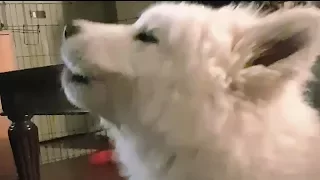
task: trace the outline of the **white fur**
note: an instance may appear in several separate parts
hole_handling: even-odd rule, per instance
[[[63,59],[67,67],[62,76],[62,85],[69,100],[76,105],[89,110],[116,125],[114,136],[116,143],[117,158],[121,164],[121,172],[131,180],[315,180],[320,180],[319,121],[317,112],[307,104],[303,96],[305,83],[311,79],[310,68],[314,63],[320,47],[320,14],[317,9],[310,7],[296,7],[289,10],[285,9],[267,16],[263,15],[253,6],[226,6],[219,9],[212,9],[199,5],[183,3],[159,3],[147,9],[133,25],[119,25],[95,23],[82,20],[73,23],[81,27],[81,32],[65,40],[61,49]],[[243,68],[249,59],[263,52],[259,45],[271,39],[278,40],[291,36],[302,30],[306,33],[304,46],[290,56],[267,67],[260,65]],[[153,30],[154,35],[159,39],[159,44],[150,44],[137,41],[132,37],[143,29]],[[80,84],[70,80],[71,73],[78,73],[91,77],[90,85]]]

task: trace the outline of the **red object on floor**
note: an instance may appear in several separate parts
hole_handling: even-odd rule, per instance
[[[102,165],[107,163],[112,162],[112,152],[113,154],[112,150],[108,150],[104,151],[101,151],[93,153],[90,157],[89,155],[89,160],[90,164],[95,165]]]

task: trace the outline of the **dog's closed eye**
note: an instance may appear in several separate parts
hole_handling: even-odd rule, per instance
[[[134,40],[136,40],[146,43],[152,43],[154,44],[159,42],[159,41],[154,35],[152,31],[143,31],[141,32],[136,35],[135,34]]]

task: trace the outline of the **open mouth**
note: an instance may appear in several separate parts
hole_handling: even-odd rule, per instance
[[[72,74],[71,77],[71,81],[78,83],[85,84],[89,84],[90,80],[89,82],[89,78],[83,75],[76,74]]]
[[[67,66],[64,67],[65,71],[63,72],[65,72],[69,80],[69,81],[80,84],[89,84],[90,82],[91,77],[90,79],[89,77],[82,74],[73,73]]]

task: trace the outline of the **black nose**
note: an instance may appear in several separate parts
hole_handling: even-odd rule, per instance
[[[65,38],[68,38],[79,33],[80,31],[80,27],[75,25],[71,25],[69,24],[65,26],[64,30],[64,34]]]

